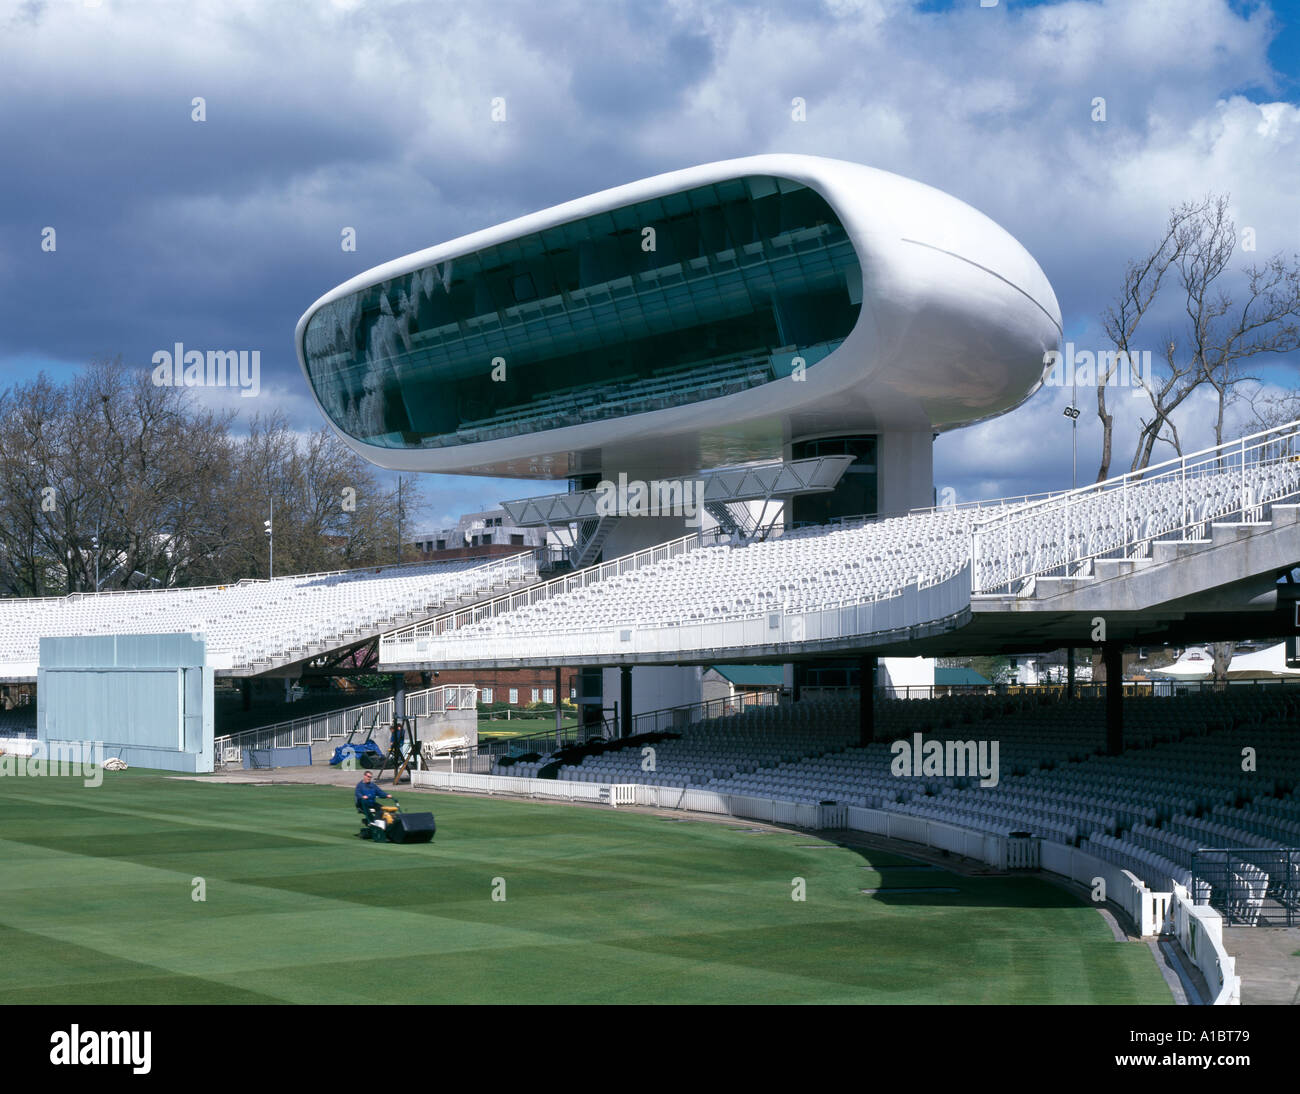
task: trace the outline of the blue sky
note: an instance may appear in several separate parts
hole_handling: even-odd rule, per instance
[[[1033,252],[1058,291],[1069,340],[1099,346],[1098,316],[1132,259],[1156,237],[1171,206],[1212,191],[1230,193],[1237,224],[1256,229],[1260,255],[1300,248],[1300,0],[1264,4],[1224,0],[1071,0],[1063,3],[891,0],[824,0],[819,4],[664,2],[501,2],[492,5],[330,2],[0,2],[0,383],[71,371],[102,355],[142,365],[172,344],[262,351],[263,392],[256,400],[210,391],[204,397],[245,414],[279,408],[302,430],[321,424],[293,357],[293,324],[316,297],[357,272],[407,252],[610,185],[713,159],[779,150],[839,156],[897,172],[949,191],[997,220]],[[1067,391],[1044,391],[1006,419],[941,437],[936,447],[936,482],[965,498],[1055,488],[1071,481]],[[543,484],[430,476],[426,522],[550,488]],[[1079,424],[1081,480],[1094,475],[1099,430],[1087,411]],[[1117,449],[1126,465],[1141,401],[1123,401]],[[1265,377],[1279,389],[1296,388],[1296,361],[1271,361]],[[1188,444],[1208,443],[1203,404],[1188,406]],[[507,98],[507,123],[490,121],[492,97]],[[357,253],[339,249],[342,227],[357,229]],[[791,121],[792,97],[808,101],[807,122]],[[41,230],[57,229],[57,252],[40,250]],[[1104,96],[1108,120],[1093,122],[1089,104]],[[191,120],[194,96],[206,100],[206,121]]]

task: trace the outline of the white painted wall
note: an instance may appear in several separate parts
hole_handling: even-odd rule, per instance
[[[880,658],[881,677],[880,684],[885,687],[931,687],[934,683],[935,660],[931,658],[887,658]]]

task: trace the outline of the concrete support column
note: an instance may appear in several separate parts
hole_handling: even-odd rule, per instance
[[[394,721],[401,722],[405,716],[405,705],[406,691],[404,674],[394,675],[394,702],[393,715]]]
[[[632,667],[625,665],[620,667],[620,717],[621,721],[620,736],[624,738],[632,736],[633,730],[632,695]]]
[[[240,681],[241,705],[243,711],[250,711],[252,708],[252,679],[243,677]]]
[[[859,714],[859,744],[865,746],[873,741],[875,724],[874,707],[875,680],[878,661],[877,655],[864,655],[859,658],[859,673],[860,677],[859,690],[860,709]]]
[[[1067,681],[1066,698],[1070,700],[1074,700],[1075,694],[1076,670],[1075,650],[1072,646],[1067,649]]]
[[[1124,743],[1122,659],[1123,647],[1120,642],[1105,642],[1102,648],[1103,661],[1106,673],[1106,735],[1107,755],[1118,755],[1123,751]]]
[[[933,433],[926,430],[913,432],[884,432],[879,435],[877,462],[877,511],[882,514],[906,513],[910,508],[935,505],[933,465]]]

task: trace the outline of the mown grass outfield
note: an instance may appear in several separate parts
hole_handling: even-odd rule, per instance
[[[805,835],[586,808],[399,791],[404,809],[436,812],[439,834],[430,845],[397,846],[360,841],[349,788],[207,784],[133,771],[108,775],[99,789],[72,778],[0,777],[0,999],[4,1003],[374,1003],[459,1002],[1170,1003],[1172,998],[1146,945],[1117,943],[1099,914],[1046,883],[1016,878],[971,879],[937,871],[889,870],[907,859],[826,846]],[[861,888],[947,886],[960,892],[864,896]],[[795,877],[806,879],[806,901],[790,899]],[[192,900],[195,878],[205,879],[206,901]],[[494,878],[504,878],[506,900],[492,900]]]

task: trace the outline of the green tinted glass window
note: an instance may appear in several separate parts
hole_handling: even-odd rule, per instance
[[[788,376],[796,356],[812,367],[840,344],[855,324],[861,302],[861,270],[844,228],[826,201],[808,186],[778,178],[753,176],[698,188],[592,216],[391,279],[321,307],[310,319],[303,338],[307,370],[316,395],[335,424],[360,441],[388,448],[453,446],[624,416],[720,397]],[[492,379],[497,358],[504,362],[504,382]]]

